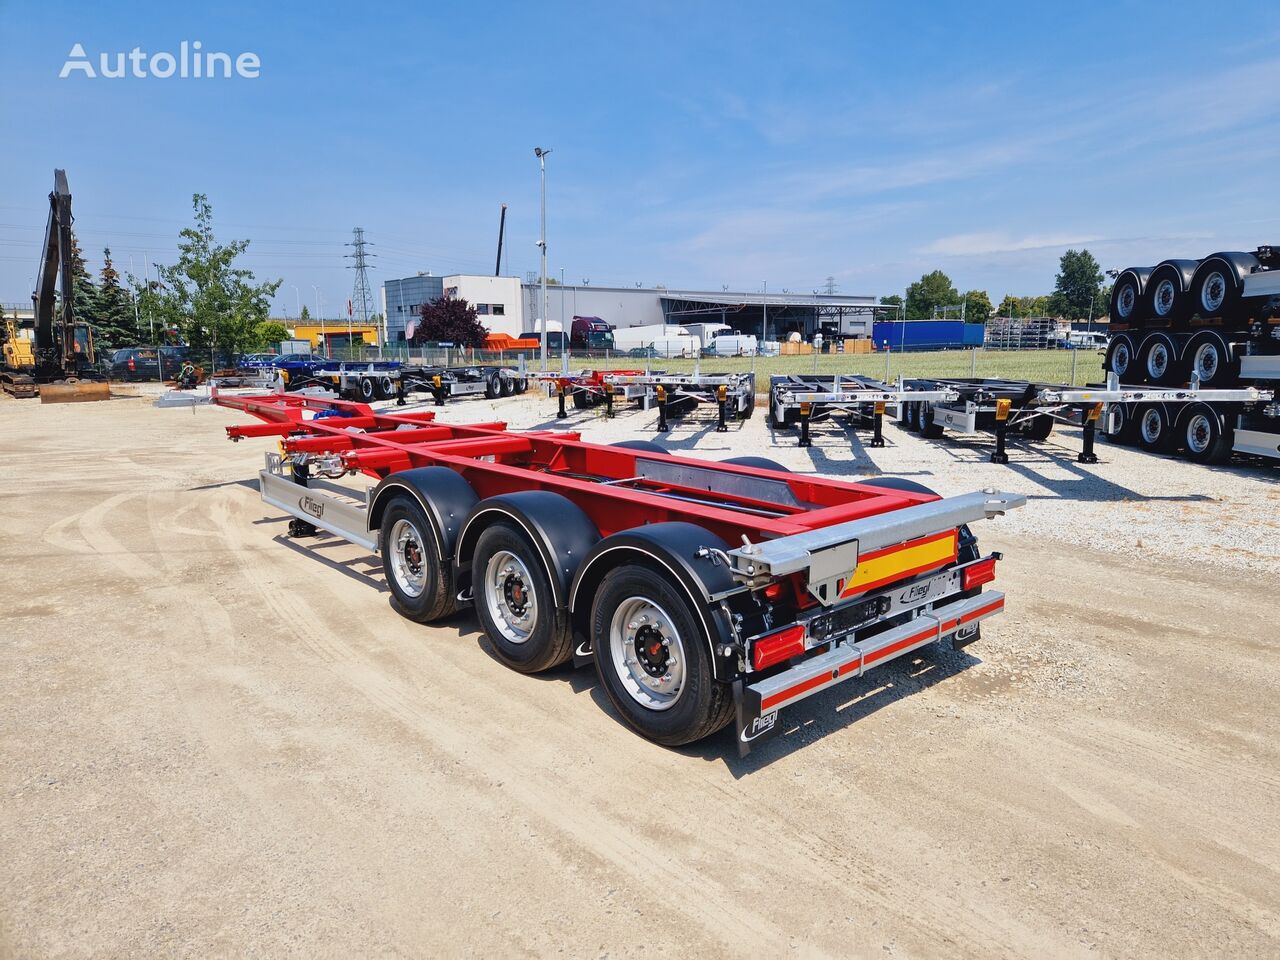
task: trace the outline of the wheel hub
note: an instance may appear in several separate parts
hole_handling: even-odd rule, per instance
[[[536,627],[538,616],[537,594],[532,585],[529,570],[517,555],[504,549],[491,556],[486,566],[483,584],[483,601],[495,626],[504,639],[515,644],[525,643],[530,637]]]
[[[634,646],[638,661],[647,674],[653,677],[661,677],[666,674],[669,660],[669,641],[664,638],[659,630],[646,624],[637,631]]]
[[[521,578],[513,574],[507,576],[503,585],[504,597],[508,606],[515,614],[522,616],[526,610],[527,594],[525,584]]]
[[[1168,279],[1160,283],[1157,288],[1155,298],[1155,304],[1156,312],[1162,316],[1167,315],[1171,309],[1174,301],[1175,295],[1174,285]]]
[[[1207,418],[1203,415],[1196,415],[1189,425],[1187,438],[1188,446],[1196,453],[1201,453],[1206,449],[1210,441],[1211,431]]]
[[[1130,285],[1126,285],[1120,292],[1118,300],[1118,311],[1121,317],[1127,318],[1132,312],[1135,304],[1136,296],[1134,288]]]
[[[1213,273],[1207,280],[1203,288],[1202,305],[1206,311],[1212,313],[1218,311],[1224,302],[1227,288],[1225,279],[1221,273]]]

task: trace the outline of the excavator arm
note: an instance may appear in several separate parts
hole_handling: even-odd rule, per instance
[[[38,275],[38,288],[33,294],[35,318],[34,354],[37,380],[47,380],[76,375],[78,366],[75,345],[74,304],[74,275],[71,267],[72,233],[71,195],[64,169],[56,169],[54,173],[54,189],[49,195],[50,206]],[[59,276],[61,280],[61,297],[57,297]]]

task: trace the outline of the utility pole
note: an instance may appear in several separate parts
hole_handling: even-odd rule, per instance
[[[547,316],[548,310],[547,287],[547,254],[546,231],[545,158],[552,150],[535,147],[534,152],[539,161],[540,169],[540,237],[538,244],[541,252],[541,281],[540,285],[541,307],[541,363],[543,372],[547,370]]]
[[[372,245],[365,241],[363,228],[358,227],[353,229],[353,241],[345,245],[353,247],[354,253],[343,256],[355,262],[347,267],[356,271],[354,287],[349,316],[350,322],[354,311],[359,317],[362,325],[367,326],[372,309],[372,296],[367,274],[367,259],[377,255],[366,252],[366,247]],[[378,336],[379,359],[382,357],[383,338]],[[353,336],[349,325],[349,351],[353,345]]]
[[[762,282],[762,328],[761,349],[767,338],[767,280]]]

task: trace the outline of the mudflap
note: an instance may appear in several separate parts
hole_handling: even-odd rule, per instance
[[[590,640],[584,639],[579,635],[575,640],[572,657],[573,667],[579,669],[591,665],[594,660],[594,654]]]
[[[735,705],[738,754],[744,758],[759,744],[772,738],[781,732],[777,709],[761,716],[761,704],[759,694],[747,688],[745,679],[740,678],[732,684]]]

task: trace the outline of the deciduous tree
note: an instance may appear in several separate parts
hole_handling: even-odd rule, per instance
[[[421,305],[419,321],[411,339],[414,343],[447,342],[466,347],[482,347],[488,332],[479,321],[475,309],[466,300],[441,297]]]

